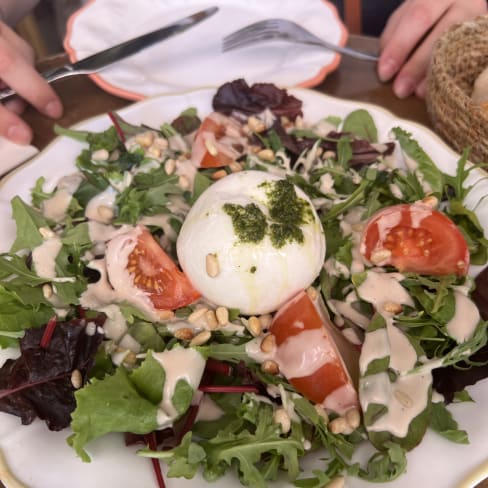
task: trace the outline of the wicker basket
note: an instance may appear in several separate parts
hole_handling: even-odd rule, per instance
[[[427,108],[434,128],[456,151],[461,152],[467,147],[471,147],[470,159],[474,162],[488,162],[488,107],[473,102],[471,96],[474,82],[479,74],[488,66],[488,14],[458,25],[454,26],[443,35],[436,44],[428,80]]]

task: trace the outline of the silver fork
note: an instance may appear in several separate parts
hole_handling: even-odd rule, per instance
[[[234,32],[224,37],[222,44],[222,50],[224,52],[269,40],[283,40],[311,45],[317,45],[336,52],[359,59],[376,62],[379,56],[346,47],[339,46],[326,41],[318,37],[295,22],[284,19],[275,18],[256,22]]]

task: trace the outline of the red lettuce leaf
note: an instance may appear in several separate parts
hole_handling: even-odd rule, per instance
[[[226,83],[219,88],[213,99],[213,106],[214,110],[227,115],[238,112],[248,115],[257,114],[268,108],[278,117],[285,116],[292,120],[302,114],[302,102],[293,96],[288,94],[286,90],[281,89],[270,83],[257,83],[250,86],[242,78],[234,81]]]
[[[71,382],[72,372],[76,369],[80,371],[83,382],[87,379],[89,371],[93,365],[96,352],[104,336],[97,331],[92,335],[86,334],[86,319],[75,319],[70,321],[58,323],[47,348],[42,348],[40,345],[46,326],[36,329],[28,329],[20,342],[21,357],[14,360],[7,360],[0,370],[0,411],[19,416],[23,424],[29,424],[37,417],[46,421],[49,430],[60,430],[69,426],[72,412],[76,406],[74,394],[75,390]],[[96,323],[103,323],[104,318],[97,318]]]

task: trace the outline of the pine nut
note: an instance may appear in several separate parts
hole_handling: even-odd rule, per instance
[[[326,411],[321,405],[317,404],[315,404],[314,407],[317,413],[324,421],[326,425],[329,423],[329,417]]]
[[[157,313],[159,319],[162,320],[169,320],[174,318],[174,312],[170,310],[158,310]]]
[[[380,250],[376,250],[371,253],[370,261],[374,264],[379,265],[383,263],[391,257],[391,253],[392,252],[387,249],[378,249]]]
[[[164,168],[166,173],[169,175],[173,174],[176,168],[176,161],[173,159],[168,159],[165,163]]]
[[[277,363],[275,361],[271,360],[265,360],[261,365],[261,370],[266,373],[273,375],[275,375],[279,373],[279,367]]]
[[[316,289],[313,287],[309,287],[306,291],[307,294],[311,301],[316,301],[318,297],[318,293]]]
[[[189,189],[190,185],[190,182],[186,176],[182,175],[180,175],[178,181],[178,185],[181,189],[185,190]]]
[[[111,207],[104,205],[99,205],[97,208],[97,213],[100,218],[101,222],[107,223],[111,221],[114,217],[114,211]]]
[[[198,323],[200,320],[204,318],[206,313],[208,310],[208,308],[204,307],[198,309],[191,313],[188,317],[188,322],[194,325]]]
[[[281,427],[282,433],[287,433],[290,431],[291,425],[291,420],[289,415],[285,409],[283,408],[279,408],[273,412],[273,419],[275,423],[279,424]]]
[[[254,132],[263,132],[266,128],[264,122],[255,116],[253,115],[252,115],[248,117],[247,124],[250,130]]]
[[[360,412],[357,408],[353,408],[349,410],[345,413],[345,418],[350,428],[354,430],[358,428],[360,424],[361,420]]]
[[[195,336],[190,342],[190,346],[199,346],[205,344],[211,337],[211,332],[208,330],[204,330]]]
[[[261,351],[265,353],[269,353],[273,351],[275,349],[276,345],[276,339],[274,335],[272,334],[267,334],[262,340],[260,346]]]
[[[330,159],[335,158],[335,152],[331,150],[328,150],[324,152],[323,157],[326,159]]]
[[[207,150],[211,156],[217,156],[218,152],[218,150],[214,144],[208,139],[205,139],[204,144]]]
[[[219,324],[215,313],[213,310],[208,310],[205,315],[205,317],[208,329],[212,330],[217,328]]]
[[[349,425],[344,417],[337,417],[329,422],[329,430],[334,434],[342,434],[346,433],[349,429]]]
[[[383,305],[383,310],[388,313],[397,314],[402,312],[403,308],[401,304],[394,302],[385,302]]]
[[[220,272],[220,268],[218,259],[216,255],[217,254],[215,254],[210,253],[206,255],[206,271],[208,276],[212,278],[218,276]]]
[[[168,140],[163,137],[156,137],[153,142],[153,147],[155,147],[162,150],[166,149],[168,146]]]
[[[264,314],[259,317],[259,318],[261,325],[263,329],[267,329],[271,326],[272,320],[272,315],[270,314]]]
[[[243,167],[242,166],[239,162],[233,161],[228,165],[228,166],[231,171],[232,172],[234,173],[242,171]]]
[[[128,351],[128,352],[125,356],[123,362],[126,365],[131,366],[137,363],[137,358],[136,354],[132,351]]]
[[[225,307],[218,307],[216,310],[216,317],[219,324],[219,325],[224,326],[229,322],[229,313],[227,308]]]
[[[173,333],[174,337],[180,340],[183,340],[188,341],[193,339],[195,334],[194,333],[193,329],[185,327],[181,327],[183,328],[178,329]]]
[[[227,177],[227,172],[223,169],[222,169],[214,172],[211,176],[212,179],[214,180],[218,180],[224,178],[226,175]]]
[[[247,326],[246,326],[250,333],[255,337],[259,336],[262,332],[262,329],[261,324],[258,318],[254,316],[252,316],[248,319],[247,324]]]
[[[78,369],[76,369],[72,371],[71,378],[71,383],[74,389],[80,389],[83,383],[83,379],[81,373]]]
[[[412,406],[413,402],[412,398],[406,393],[404,391],[400,390],[395,390],[394,392],[394,396],[405,408],[409,408]]]
[[[146,152],[146,155],[155,159],[159,159],[161,156],[161,150],[153,145],[149,147]]]
[[[434,209],[438,206],[438,200],[436,196],[432,195],[429,195],[422,199],[422,203]]]
[[[94,151],[91,156],[91,159],[95,161],[106,161],[108,160],[110,156],[108,151],[105,149],[101,149]]]
[[[275,152],[270,149],[261,149],[257,154],[258,157],[263,160],[268,161],[273,161],[275,158]]]
[[[50,228],[46,227],[41,227],[37,230],[39,230],[39,232],[43,238],[44,239],[50,239],[56,236],[55,235],[55,234]]]
[[[49,283],[45,283],[42,287],[42,292],[45,299],[48,300],[53,296],[53,291],[52,287]]]
[[[89,321],[91,322],[88,322],[85,328],[85,333],[86,335],[91,336],[95,335],[95,334],[97,330],[97,326],[95,322]]]
[[[325,488],[344,488],[345,486],[345,477],[341,476],[336,476],[338,477],[333,478],[326,486]]]
[[[140,146],[144,147],[148,147],[153,143],[154,137],[154,133],[150,131],[146,131],[135,136],[135,140]]]

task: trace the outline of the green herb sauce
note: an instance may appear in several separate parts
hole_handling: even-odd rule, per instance
[[[265,236],[267,229],[266,217],[256,204],[249,204],[245,206],[227,203],[223,207],[224,211],[231,217],[235,233],[236,233],[240,241],[244,243],[259,243]]]
[[[268,232],[272,243],[275,248],[281,248],[288,243],[296,242],[300,244],[304,243],[304,235],[300,226],[309,222],[313,219],[313,214],[309,203],[305,200],[298,197],[293,184],[285,179],[271,182],[266,182],[261,184],[265,189],[270,220],[269,226],[266,217],[256,204],[249,204],[245,206],[227,203],[223,207],[224,211],[231,217],[234,229],[240,241],[244,243],[259,243]]]

